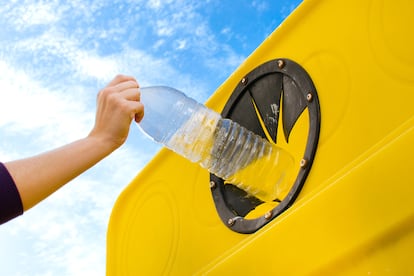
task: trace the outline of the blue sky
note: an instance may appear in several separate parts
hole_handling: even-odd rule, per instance
[[[135,76],[142,86],[153,85],[167,85],[180,89],[201,102],[207,100],[216,89],[284,19],[301,1],[297,0],[237,1],[208,0],[204,1],[176,0],[49,0],[14,0],[0,5],[0,161],[8,161],[42,152],[86,136],[94,123],[96,93],[117,74],[121,73]],[[105,245],[107,224],[113,204],[120,193],[160,148],[138,131],[133,123],[129,137],[125,145],[90,170],[20,217],[0,227],[0,275],[105,275]]]

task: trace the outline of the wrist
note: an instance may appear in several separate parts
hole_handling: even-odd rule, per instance
[[[109,154],[118,148],[123,144],[123,141],[118,141],[114,139],[111,137],[103,135],[98,135],[93,132],[91,132],[86,138],[92,145],[94,147],[98,148],[105,156]]]

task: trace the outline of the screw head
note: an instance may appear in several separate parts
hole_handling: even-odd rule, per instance
[[[308,102],[311,102],[313,98],[313,96],[311,92],[309,92],[306,97]]]
[[[301,168],[305,168],[308,164],[308,160],[304,158],[300,161],[300,166]]]
[[[272,217],[272,211],[269,211],[265,213],[264,216],[265,219],[268,220]]]
[[[278,68],[281,69],[285,66],[285,64],[284,60],[279,59],[277,62]]]
[[[216,183],[214,181],[210,181],[210,188],[213,189],[216,187]]]
[[[243,85],[247,85],[248,79],[247,77],[243,77],[241,81],[241,82]]]
[[[228,219],[227,223],[229,226],[233,226],[235,222],[235,219],[231,218],[229,219]]]

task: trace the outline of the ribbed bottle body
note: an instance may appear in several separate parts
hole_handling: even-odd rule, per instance
[[[211,156],[215,156],[213,164],[209,170],[229,182],[236,185],[249,193],[258,197],[266,201],[270,201],[280,197],[285,191],[287,187],[288,174],[291,173],[293,166],[293,158],[289,153],[236,123],[227,119],[221,119],[218,124],[215,139],[215,144]]]

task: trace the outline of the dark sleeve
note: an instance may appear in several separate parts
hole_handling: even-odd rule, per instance
[[[23,207],[20,195],[13,179],[5,166],[0,162],[0,224],[2,224],[22,214],[23,214]]]

